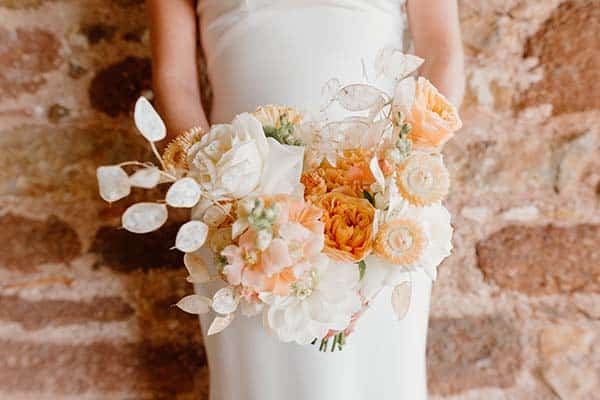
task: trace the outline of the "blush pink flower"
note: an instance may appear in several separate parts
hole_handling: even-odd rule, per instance
[[[226,258],[227,262],[223,269],[223,273],[228,282],[233,285],[240,285],[244,288],[256,292],[269,292],[282,296],[288,295],[292,284],[298,280],[311,266],[315,258],[319,256],[324,246],[324,224],[319,220],[322,214],[320,209],[301,200],[297,200],[287,196],[275,196],[264,199],[267,206],[275,202],[280,206],[280,213],[273,227],[273,238],[269,243],[267,247],[262,250],[257,246],[257,232],[252,228],[248,228],[239,238],[237,245],[229,245],[220,254]]]

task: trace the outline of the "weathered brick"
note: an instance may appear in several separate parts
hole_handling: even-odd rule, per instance
[[[581,292],[600,293],[600,225],[580,225],[564,228],[550,225],[534,227],[513,225],[506,227],[477,244],[478,265],[487,280],[505,289],[514,290],[534,295]]]
[[[22,299],[17,296],[0,296],[0,320],[20,323],[26,330],[35,330],[50,326],[59,326],[90,322],[102,322],[123,321],[134,315],[134,310],[129,304],[119,297],[96,297],[88,301],[77,301],[48,299],[35,301]]]
[[[69,262],[79,255],[81,251],[81,242],[75,231],[63,221],[56,217],[52,216],[42,221],[29,219],[18,215],[8,214],[0,217],[0,241],[3,245],[3,249],[0,253],[0,266],[11,269],[16,269],[24,271],[34,271],[37,265],[48,263]]]
[[[598,49],[598,37],[600,37],[600,9],[596,0],[577,0],[567,1],[560,5],[537,33],[530,38],[526,46],[525,57],[537,57],[544,69],[544,79],[533,85],[524,95],[521,106],[526,106],[549,103],[553,105],[556,114],[596,109],[600,108],[600,96],[596,95],[600,90],[600,53]]]
[[[205,354],[200,344],[154,343],[145,342],[134,344],[100,342],[87,345],[66,345],[31,343],[22,341],[0,340],[0,386],[3,392],[42,392],[50,394],[81,395],[91,391],[100,392],[131,392],[130,398],[175,398],[178,394],[195,392],[201,388],[195,388],[194,376],[200,373],[206,364]]]
[[[444,318],[433,318],[430,322],[427,353],[428,365],[428,381],[430,390],[433,394],[442,395],[456,394],[466,390],[488,386],[505,388],[513,385],[522,363],[519,333],[514,323],[509,319],[499,316],[490,316],[486,317]]]
[[[44,74],[57,69],[63,62],[60,52],[61,45],[59,40],[52,32],[39,28],[18,28],[12,31],[0,26],[0,99],[16,97],[22,93],[35,93],[46,81]]]
[[[142,92],[151,88],[151,64],[149,59],[145,58],[132,57],[128,57],[123,60],[107,67],[97,73],[90,84],[89,95],[92,106],[96,109],[110,116],[115,117],[121,114],[128,114],[132,109],[135,102]]]
[[[139,269],[147,270],[153,268],[182,268],[183,264],[182,252],[172,249],[180,224],[171,223],[166,225],[157,231],[143,235],[131,233],[123,229],[112,227],[103,227],[98,230],[90,250],[99,254],[103,264],[117,271],[124,272]]]
[[[87,24],[81,27],[81,31],[86,37],[89,43],[93,45],[98,43],[102,41],[106,41],[108,42],[112,41],[117,31],[118,27],[114,25],[110,25],[102,23],[93,23],[91,24]]]

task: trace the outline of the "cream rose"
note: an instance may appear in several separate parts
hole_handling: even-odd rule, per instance
[[[231,124],[218,124],[213,126],[208,133],[203,136],[200,141],[193,145],[188,152],[188,164],[190,168],[190,175],[196,179],[203,189],[210,193],[215,198],[227,197],[240,198],[250,194],[258,187],[268,154],[268,144],[261,125],[257,119],[248,113],[237,115]]]

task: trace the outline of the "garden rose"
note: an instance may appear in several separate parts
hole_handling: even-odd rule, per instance
[[[415,95],[411,110],[404,122],[411,123],[412,129],[408,137],[416,148],[437,148],[446,142],[454,133],[462,127],[462,123],[459,117],[457,109],[425,78],[419,77],[416,83]]]
[[[269,147],[260,122],[250,114],[245,113],[237,116],[231,124],[222,124],[214,125],[207,134],[202,137],[200,141],[193,145],[188,152],[188,162],[190,173],[204,189],[216,198],[227,197],[239,198],[249,195],[259,186],[269,151]]]
[[[325,245],[324,252],[336,261],[351,261],[356,262],[361,260],[371,251],[375,209],[368,200],[352,196],[339,191],[335,191],[324,195],[311,198],[314,204],[324,210],[321,219],[325,224]]]

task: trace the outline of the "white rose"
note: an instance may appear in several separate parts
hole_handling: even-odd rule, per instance
[[[190,166],[190,175],[194,177],[204,189],[216,198],[223,197],[241,198],[253,192],[259,186],[268,152],[268,144],[260,122],[248,113],[237,115],[231,124],[215,124],[205,136],[197,143],[191,147],[188,153],[188,162]]]
[[[249,113],[244,113],[235,117],[231,124],[217,124],[197,143],[191,147],[188,153],[188,163],[190,167],[190,175],[196,179],[203,189],[215,198],[231,198],[238,199],[250,195],[263,195],[279,193],[290,194],[298,189],[302,167],[303,147],[282,145],[271,138],[266,138],[261,123]]]

